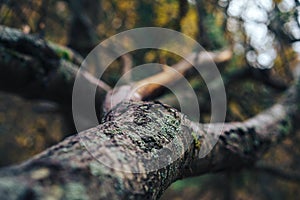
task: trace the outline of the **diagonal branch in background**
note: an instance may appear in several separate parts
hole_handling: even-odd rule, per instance
[[[193,65],[189,61],[197,60],[195,65],[199,66],[207,64],[213,61],[216,63],[222,63],[228,61],[232,58],[232,51],[227,49],[219,52],[206,52],[194,53],[185,60],[183,60],[176,64],[170,67],[174,70],[169,70],[167,68],[162,72],[158,74],[140,81],[139,81],[134,84],[134,88],[137,88],[136,95],[140,95],[140,101],[150,96],[152,96],[155,91],[161,89],[163,85],[166,85],[172,82],[175,82],[181,78],[179,74],[184,75],[189,71],[193,69]],[[153,82],[157,82],[161,84],[151,84]],[[178,73],[174,73],[175,69]]]
[[[83,59],[82,57],[70,49],[41,39],[32,35],[25,34],[18,30],[0,25],[0,45],[1,49],[0,53],[5,59],[0,60],[1,67],[0,82],[1,89],[10,92],[15,92],[22,96],[29,98],[42,98],[56,101],[65,105],[71,102],[71,97],[72,87],[79,67]],[[181,77],[169,70],[163,72],[130,85],[114,90],[113,101],[115,106],[122,99],[127,98],[126,95],[134,92],[135,100],[143,100],[147,98],[153,98],[163,89],[162,85],[169,83],[175,82]],[[211,52],[205,53],[203,52],[191,54],[185,61],[184,59],[171,67],[183,75],[194,69],[189,61],[198,59],[197,65],[204,65],[212,60],[217,63],[222,63],[228,61],[232,56],[232,51],[227,50],[216,52]],[[108,91],[105,106],[107,112],[111,107],[110,102],[113,92],[107,84],[85,71],[82,70],[80,75],[86,79],[87,84],[97,85],[97,98],[101,99],[96,101],[100,110],[101,110],[103,99]],[[122,56],[125,72],[131,67],[131,59],[129,54]],[[162,83],[160,84],[151,84],[151,81]],[[116,95],[116,91],[120,94]]]
[[[104,105],[104,110],[108,111],[123,100],[125,99],[129,100],[129,99],[137,101],[148,99],[153,99],[159,95],[160,91],[164,88],[163,86],[173,83],[183,78],[182,77],[186,74],[195,69],[191,63],[200,67],[208,64],[212,62],[212,61],[218,64],[228,61],[232,58],[232,50],[226,49],[222,51],[210,52],[205,52],[193,53],[185,59],[184,59],[170,67],[166,66],[162,72],[152,76],[139,81],[135,82],[130,85],[121,86],[120,88],[116,88],[112,91],[107,94],[106,99]],[[195,63],[191,61],[196,61]]]
[[[159,103],[145,102],[123,102],[110,111],[103,119],[104,123],[96,127],[67,138],[63,141],[22,164],[17,166],[1,169],[0,174],[0,198],[13,199],[24,198],[29,196],[41,199],[45,198],[68,199],[73,195],[75,189],[78,198],[87,199],[158,199],[165,189],[174,181],[187,177],[225,170],[234,170],[252,166],[270,146],[277,143],[292,132],[292,126],[295,121],[295,117],[299,111],[300,89],[300,73],[297,71],[297,77],[295,82],[284,95],[280,101],[269,109],[243,122],[225,123],[218,141],[210,153],[204,158],[199,155],[199,149],[207,148],[209,144],[203,139],[208,135],[212,137],[216,137],[216,132],[222,124],[201,124],[188,120],[183,114],[168,106]],[[147,165],[147,160],[136,160],[135,157],[140,153],[145,153],[150,156],[155,156],[159,150],[163,150],[167,153],[152,160],[151,166]],[[180,155],[177,159],[162,168],[152,171],[147,171],[148,167],[159,166],[160,162],[165,162],[173,159],[175,155]],[[167,145],[171,140],[175,145]],[[81,145],[84,140],[85,146]],[[138,171],[142,173],[132,173]]]

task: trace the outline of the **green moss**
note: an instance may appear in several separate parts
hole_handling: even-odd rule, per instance
[[[191,133],[195,144],[195,148],[199,150],[200,150],[202,142],[201,144],[201,142],[198,138],[197,134],[194,132]]]
[[[94,161],[90,163],[89,166],[91,173],[92,174],[95,176],[99,177],[103,175],[105,170],[102,165],[101,165],[96,161]]]
[[[72,61],[73,56],[71,51],[68,49],[62,46],[49,42],[49,45],[61,59],[64,59],[68,61]]]
[[[163,123],[161,123],[162,127],[161,125],[161,129],[163,132],[163,134],[168,134],[166,135],[172,136],[172,139],[180,130],[180,121],[172,116],[170,115],[165,115],[163,119]]]

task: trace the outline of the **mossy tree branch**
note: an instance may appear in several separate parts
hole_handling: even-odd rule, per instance
[[[0,26],[0,88],[5,91],[17,93],[28,98],[36,98],[52,100],[64,105],[71,105],[72,89],[79,68],[82,61],[82,57],[70,49],[41,39],[37,36],[25,34],[18,30],[7,27]],[[83,77],[88,85],[97,85],[98,90],[97,94],[102,97],[98,100],[102,103],[101,99],[110,88],[110,87],[103,82],[95,78],[87,72],[81,69],[79,76]]]
[[[62,199],[158,199],[167,187],[176,180],[191,176],[196,176],[206,173],[252,166],[270,146],[270,144],[275,144],[291,132],[295,117],[299,110],[299,101],[300,83],[298,74],[294,85],[292,85],[279,102],[269,109],[246,121],[221,124],[201,124],[191,121],[185,116],[176,110],[160,103],[146,102],[123,102],[110,111],[103,119],[103,124],[67,138],[58,144],[46,150],[40,154],[21,164],[0,170],[0,199],[42,199],[47,198]],[[40,60],[35,60],[30,55],[13,53],[5,46],[1,46],[2,50],[12,56],[8,61],[13,65],[3,65],[7,60],[2,61],[1,65],[14,72],[18,71],[32,76],[40,66],[43,74],[44,65],[39,64]],[[204,148],[209,148],[209,143],[203,138],[210,137],[217,137],[216,131],[223,126],[219,140],[207,156],[201,157],[199,149]],[[18,86],[22,86],[29,80],[12,73]],[[134,159],[141,154],[157,158],[151,160],[151,165],[145,160]],[[22,63],[33,67],[27,71],[22,68]],[[159,169],[160,163],[168,163],[163,167]],[[66,73],[74,74],[73,68]],[[37,79],[40,85],[44,79]],[[154,170],[157,166],[157,170],[149,171],[149,167]],[[172,141],[174,145],[167,145]],[[8,66],[16,68],[11,70]],[[165,154],[157,154],[161,151]]]
[[[47,197],[72,199],[73,195],[79,195],[83,199],[157,199],[170,184],[176,180],[191,176],[196,176],[206,173],[253,166],[270,145],[278,142],[292,131],[293,120],[299,109],[299,96],[300,84],[298,80],[285,94],[282,100],[269,109],[244,122],[225,123],[218,141],[210,153],[203,158],[199,156],[199,148],[208,146],[204,139],[206,135],[214,136],[220,124],[199,124],[191,121],[179,112],[168,106],[159,103],[145,102],[124,102],[120,104],[106,115],[103,120],[103,124],[70,137],[58,144],[46,150],[23,164],[1,170],[0,189],[0,194],[12,199],[17,198],[34,197],[38,199]],[[179,154],[178,158],[165,167],[152,171],[147,171],[147,162],[138,161],[134,159],[139,153],[147,153],[147,155],[153,156],[162,149],[167,153],[150,163],[152,168],[161,163],[172,159]],[[166,144],[176,138],[173,146],[166,146]],[[82,140],[88,146],[87,150],[83,144]],[[137,171],[142,173],[133,173]]]

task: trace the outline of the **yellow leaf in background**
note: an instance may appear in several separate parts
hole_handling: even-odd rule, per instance
[[[156,18],[155,23],[159,26],[163,26],[169,24],[171,20],[176,18],[178,14],[178,3],[175,1],[171,3],[167,1],[163,0],[164,1],[159,1],[155,8],[156,14],[157,15]]]
[[[183,33],[195,39],[197,35],[198,31],[198,27],[197,23],[198,19],[197,12],[195,8],[196,7],[190,7],[190,8],[186,16],[182,19],[181,24],[182,33]]]

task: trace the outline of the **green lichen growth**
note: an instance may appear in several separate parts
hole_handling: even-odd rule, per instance
[[[86,191],[85,187],[81,184],[77,183],[68,183],[65,187],[65,191],[66,191],[65,195],[65,199],[72,200],[88,200],[89,198]]]
[[[180,121],[172,116],[166,114],[163,119],[163,123],[161,123],[162,127],[161,125],[161,130],[162,130],[164,134],[172,135],[173,136],[180,131]]]
[[[196,149],[199,150],[200,150],[202,142],[201,144],[201,142],[198,138],[197,134],[194,132],[191,133],[191,134],[193,138],[195,146]]]
[[[104,173],[105,170],[102,165],[101,166],[98,162],[94,161],[95,162],[91,162],[89,165],[90,170],[91,174],[92,174],[97,177],[101,177]]]
[[[287,118],[281,121],[279,125],[279,131],[282,136],[285,136],[289,134],[292,129],[292,125],[291,120],[288,116]]]
[[[229,134],[229,138],[234,141],[238,141],[239,139],[239,135],[237,133],[233,132]]]

